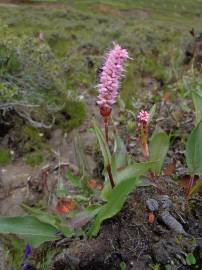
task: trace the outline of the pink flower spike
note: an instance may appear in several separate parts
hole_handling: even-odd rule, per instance
[[[138,122],[138,124],[144,124],[144,125],[148,124],[149,118],[149,113],[147,111],[141,110],[138,114],[137,118]]]
[[[102,68],[102,71],[100,75],[100,80],[98,86],[98,90],[99,94],[97,100],[97,104],[100,108],[101,111],[107,111],[111,113],[111,110],[112,106],[116,101],[118,95],[118,91],[120,84],[120,80],[123,74],[125,61],[129,58],[127,50],[123,48],[119,45],[115,44],[113,48],[106,54],[106,59],[104,64]],[[108,108],[107,110],[102,108]]]

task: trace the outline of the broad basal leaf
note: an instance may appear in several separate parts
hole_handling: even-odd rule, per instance
[[[124,169],[116,173],[116,177],[114,177],[115,183],[118,184],[122,182],[122,181],[124,182],[128,179],[134,178],[145,175],[150,169],[152,172],[157,165],[157,162],[145,162],[143,163],[134,163],[128,166]],[[103,200],[108,200],[110,194],[112,190],[111,189],[110,183],[106,183],[101,193],[101,196]]]
[[[35,217],[40,221],[44,223],[50,224],[51,225],[57,229],[57,224],[59,223],[59,219],[57,217],[39,209],[38,208],[30,207],[24,204],[22,204],[21,207],[29,214]]]
[[[103,221],[112,217],[116,215],[121,209],[123,205],[126,200],[128,195],[134,188],[137,184],[138,182],[138,178],[131,178],[124,181],[122,182],[115,187],[112,191],[110,195],[110,197],[107,203],[103,206],[101,208],[91,228],[89,233],[90,237],[96,236],[98,233],[100,229],[100,227]]]
[[[55,227],[56,230],[61,232],[67,237],[71,237],[74,233],[72,229],[67,226],[61,218],[52,214],[50,214],[37,208],[30,207],[24,204],[22,204],[22,208],[29,214],[33,216],[40,221],[40,222],[49,224],[54,227]]]
[[[169,137],[165,132],[161,131],[159,131],[154,134],[151,139],[149,145],[150,161],[157,161],[156,166],[153,171],[156,175],[158,175],[162,172],[161,171],[164,161],[165,158],[169,148]]]
[[[87,208],[81,212],[79,212],[76,216],[71,219],[69,223],[72,228],[75,229],[79,229],[83,226],[85,225],[94,218],[94,217],[99,211],[101,207],[101,205],[97,205],[95,206],[91,206]]]
[[[47,241],[54,241],[60,238],[55,234],[57,233],[57,229],[49,224],[40,222],[39,220],[32,216],[24,216],[22,217],[0,217],[0,234],[15,234],[22,238],[33,247],[37,247],[41,245],[43,243]]]
[[[186,160],[189,172],[191,175],[198,174],[198,175],[202,174],[202,120],[192,131],[188,139],[186,147]]]

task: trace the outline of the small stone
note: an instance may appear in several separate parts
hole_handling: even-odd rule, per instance
[[[152,212],[158,211],[159,206],[158,202],[154,199],[149,199],[146,201],[146,205],[148,209]]]
[[[173,231],[175,231],[177,233],[186,235],[186,232],[184,230],[182,225],[167,211],[163,211],[160,216],[162,221],[163,221],[166,226]]]
[[[162,208],[167,210],[171,209],[173,205],[172,206],[172,202],[169,197],[170,196],[164,195],[162,195],[160,200],[162,204]]]

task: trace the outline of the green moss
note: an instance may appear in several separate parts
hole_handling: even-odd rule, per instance
[[[25,156],[25,160],[26,164],[32,166],[32,167],[40,165],[43,161],[43,157],[42,153],[38,152],[31,152],[33,153],[29,153]]]
[[[25,126],[22,131],[22,136],[23,136],[22,140],[24,141],[24,150],[27,152],[40,149],[42,148],[44,144],[44,140],[43,136],[40,136],[40,131],[35,128],[29,126]]]
[[[56,119],[56,125],[68,132],[69,131],[76,127],[77,127],[82,123],[86,116],[86,107],[84,103],[79,101],[69,100],[67,101],[66,101],[65,105],[61,111],[57,114]]]
[[[5,149],[1,148],[0,151],[0,165],[2,166],[6,165],[10,163],[11,159],[10,151],[7,149]]]

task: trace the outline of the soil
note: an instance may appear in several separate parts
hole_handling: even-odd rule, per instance
[[[156,264],[165,265],[170,264],[174,270],[181,269],[185,270],[192,269],[201,269],[202,264],[197,268],[190,268],[186,263],[186,254],[193,253],[200,265],[202,261],[202,201],[198,199],[192,201],[192,208],[188,210],[183,192],[169,177],[164,177],[157,180],[158,185],[161,186],[164,192],[169,195],[173,203],[169,212],[183,227],[186,233],[182,234],[175,232],[175,226],[171,230],[162,220],[161,213],[164,211],[161,202],[164,196],[157,193],[154,187],[150,187],[138,188],[135,192],[131,194],[121,212],[115,217],[105,222],[98,237],[91,240],[78,240],[74,241],[61,253],[56,256],[53,262],[52,269],[57,270],[73,269],[88,270],[115,270],[120,269],[120,263],[125,263],[126,269],[141,270],[148,270]],[[160,206],[159,210],[154,213],[155,217],[153,223],[148,223],[148,217],[149,211],[146,206],[146,201],[151,198],[157,200]]]

